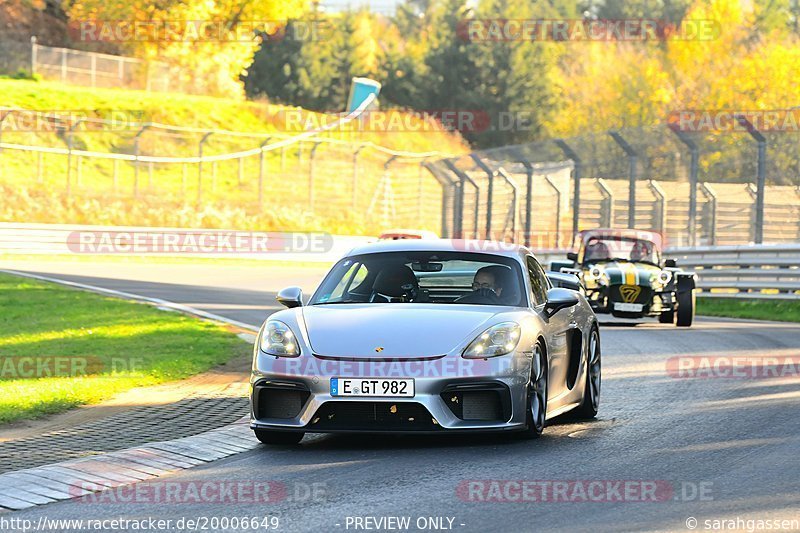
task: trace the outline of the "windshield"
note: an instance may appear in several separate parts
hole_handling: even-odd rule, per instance
[[[609,236],[600,238],[594,237],[589,239],[584,247],[582,264],[616,260],[651,263],[657,265],[659,264],[659,253],[655,244],[651,241],[643,239],[616,237]]]
[[[311,305],[355,303],[397,303],[420,302],[447,304],[455,303],[460,304],[527,306],[521,268],[515,259],[492,255],[462,252],[388,252],[347,257],[338,262],[329,273],[310,301]]]

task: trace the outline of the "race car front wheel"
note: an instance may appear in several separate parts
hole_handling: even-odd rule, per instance
[[[547,406],[548,360],[541,340],[534,346],[533,359],[531,365],[531,375],[527,390],[526,421],[526,428],[521,433],[522,438],[533,439],[540,437],[545,426]]]
[[[695,314],[695,306],[696,302],[695,289],[677,293],[677,326],[682,327],[688,327],[692,325]]]
[[[601,386],[601,353],[599,333],[597,328],[593,328],[590,336],[590,340],[587,353],[587,372],[586,381],[583,398],[581,405],[573,411],[574,415],[581,418],[595,418],[598,412]]]

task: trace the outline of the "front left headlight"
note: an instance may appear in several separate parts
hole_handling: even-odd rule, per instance
[[[517,323],[511,322],[505,322],[492,326],[486,330],[470,343],[461,356],[468,358],[485,358],[503,355],[507,354],[514,350],[518,344],[521,337],[521,328]]]
[[[665,270],[663,270],[659,273],[658,278],[659,282],[663,285],[668,285],[672,278],[673,277],[672,272]]]
[[[286,357],[298,357],[301,353],[297,338],[289,327],[284,323],[277,320],[269,320],[265,326],[261,336],[260,345],[261,351],[270,355]]]

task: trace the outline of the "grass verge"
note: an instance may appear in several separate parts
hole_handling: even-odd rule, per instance
[[[0,274],[0,420],[0,424],[61,412],[79,405],[99,402],[128,389],[187,377],[247,353],[250,348],[225,327],[179,314],[159,310],[144,304],[115,299],[33,280]]]
[[[771,300],[719,298],[697,298],[697,315],[781,321],[792,322],[800,322],[800,300]]]

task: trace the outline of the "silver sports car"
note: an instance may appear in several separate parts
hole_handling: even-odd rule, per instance
[[[544,271],[532,253],[524,247],[483,241],[397,240],[357,247],[334,265],[306,305],[299,287],[284,288],[276,299],[288,308],[272,315],[263,323],[255,345],[251,382],[251,427],[260,441],[272,444],[298,443],[306,432],[404,432],[516,431],[531,439],[540,436],[547,420],[570,411],[583,418],[597,415],[602,374],[598,322],[575,276]]]

